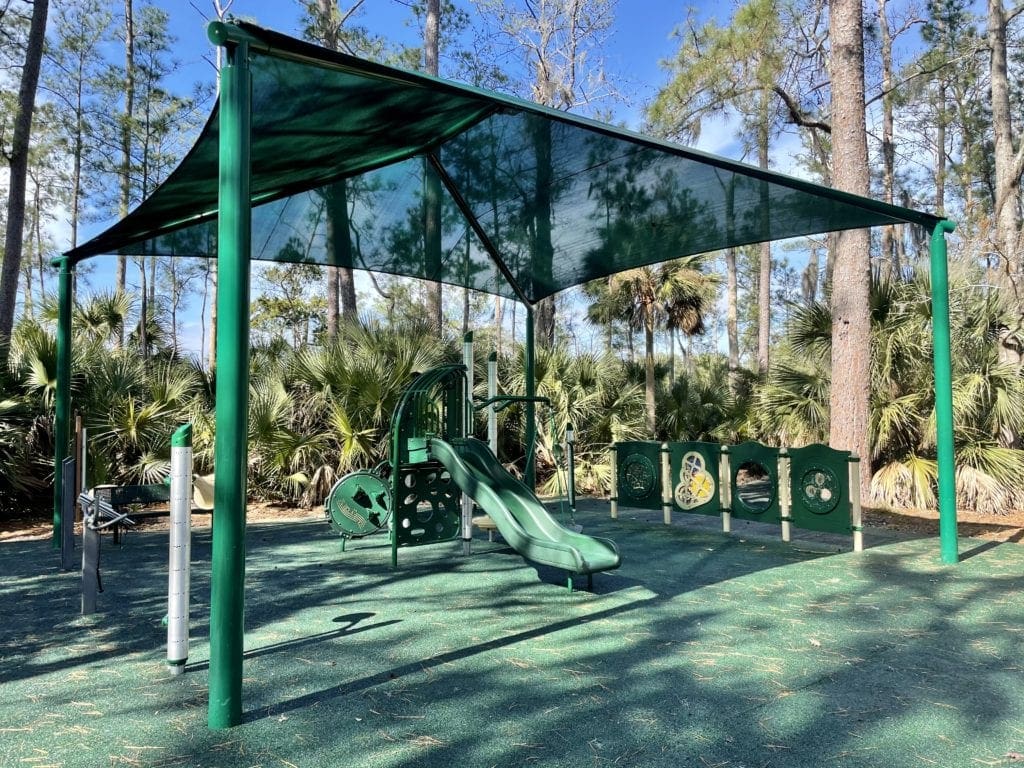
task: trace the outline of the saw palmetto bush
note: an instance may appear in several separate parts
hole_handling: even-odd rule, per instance
[[[388,439],[391,417],[401,395],[414,374],[456,359],[454,344],[442,340],[426,327],[414,325],[390,326],[372,323],[343,325],[337,338],[321,347],[311,347],[277,356],[275,365],[263,366],[254,377],[250,393],[250,455],[257,488],[285,490],[289,497],[310,504],[321,502],[339,476],[355,469],[372,467],[388,458]]]
[[[71,397],[72,407],[88,430],[88,484],[105,483],[131,484],[160,482],[169,470],[170,435],[185,420],[203,394],[202,373],[189,361],[161,359],[145,361],[131,349],[116,349],[110,341],[119,329],[119,322],[82,323],[79,318],[102,316],[98,309],[89,302],[76,307],[73,324]],[[53,439],[40,436],[53,434],[53,404],[56,388],[56,342],[52,324],[25,320],[15,327],[9,357],[9,403],[20,404],[8,409],[3,419],[8,427],[26,429],[25,442],[33,465],[46,470],[25,474],[25,478],[46,478],[45,487],[51,487]],[[31,419],[24,416],[26,409],[31,412]]]
[[[631,380],[624,364],[612,355],[581,354],[573,356],[563,347],[537,349],[535,369],[537,395],[550,401],[537,407],[537,477],[541,493],[551,495],[565,493],[567,482],[563,452],[566,427],[570,424],[575,428],[575,483],[579,493],[602,493],[610,487],[610,444],[616,441],[644,439],[645,406],[643,385]],[[502,438],[498,456],[513,469],[521,471],[525,464],[525,413],[523,407],[512,407],[499,414],[499,432]],[[514,355],[499,359],[500,392],[510,394],[525,394],[524,350],[521,346]],[[487,391],[483,383],[476,388],[478,396]]]
[[[702,355],[695,360],[691,369],[681,373],[674,379],[665,376],[658,398],[658,439],[672,441],[701,441],[735,443],[748,439],[750,400],[754,380],[751,374],[742,373],[735,393],[726,384],[728,377],[728,362],[720,355]]]
[[[954,420],[958,506],[988,512],[999,512],[1024,506],[1024,491],[1019,484],[1024,472],[1024,452],[1015,447],[1024,431],[1024,379],[1019,365],[1001,360],[999,338],[1012,316],[1002,294],[986,286],[977,271],[959,265],[951,275],[950,294]],[[906,280],[874,280],[872,288],[872,362],[871,391],[872,501],[899,507],[933,507],[936,502],[936,430],[929,274],[919,271]],[[827,304],[819,303],[793,309],[785,343],[778,353],[756,407],[756,416],[766,438],[788,446],[828,441],[831,317]]]
[[[45,492],[52,474],[52,420],[45,415],[41,398],[26,392],[10,370],[0,370],[0,433],[0,518],[7,511],[36,507],[47,508],[49,499]]]
[[[88,432],[90,482],[98,483],[141,484],[160,482],[169,473],[170,437],[178,425],[192,420],[190,414],[209,410],[202,373],[191,361],[179,360],[144,361],[131,351],[96,347],[77,356],[72,388],[73,406],[81,415]]]

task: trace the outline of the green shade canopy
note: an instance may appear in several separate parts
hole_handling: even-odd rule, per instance
[[[631,268],[736,245],[838,230],[908,222],[932,229],[940,217],[874,201],[643,136],[524,101],[360,60],[240,22],[252,53],[252,259],[337,265],[430,279],[534,302],[566,288]],[[68,254],[73,263],[93,255],[114,253],[212,257],[216,252],[218,113],[216,107],[193,148],[171,176],[129,216]],[[425,200],[441,197],[440,254],[428,244]]]

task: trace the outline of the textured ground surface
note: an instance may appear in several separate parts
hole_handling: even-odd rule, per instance
[[[193,652],[186,675],[170,679],[163,666],[167,539],[161,531],[130,533],[121,549],[104,540],[101,613],[78,617],[78,576],[56,570],[57,555],[45,540],[0,543],[0,766],[297,766],[743,766],[995,766],[1024,761],[1024,594],[1024,547],[964,538],[960,566],[939,566],[937,540],[868,536],[869,551],[854,556],[842,540],[814,537],[788,546],[746,525],[729,536],[687,520],[670,528],[653,522],[655,514],[624,511],[620,521],[607,520],[605,507],[577,516],[587,532],[614,537],[624,556],[621,570],[595,577],[595,594],[567,592],[555,572],[538,572],[498,542],[478,541],[468,560],[452,544],[403,551],[398,571],[391,570],[384,538],[363,540],[343,552],[320,521],[252,525],[248,538],[245,724],[225,732],[206,729],[209,531],[198,531],[194,545]]]

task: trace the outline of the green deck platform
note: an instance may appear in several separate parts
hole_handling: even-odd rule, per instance
[[[501,543],[477,539],[472,558],[461,558],[459,542],[408,550],[399,571],[388,567],[386,536],[364,538],[343,552],[325,523],[254,524],[248,531],[244,724],[229,732],[209,731],[206,721],[210,541],[207,531],[195,537],[193,649],[186,675],[171,679],[164,666],[167,534],[131,533],[122,549],[105,546],[100,614],[78,617],[78,575],[58,572],[49,541],[0,544],[0,766],[123,766],[310,768],[334,766],[744,766],[999,766],[1024,750],[1024,546],[961,540],[964,562],[954,569],[936,564],[934,539],[908,540],[872,546],[863,555],[814,553],[822,544],[792,546],[755,535],[649,523],[624,507],[619,521],[607,520],[607,506],[583,505],[577,517],[589,534],[613,537],[623,554],[621,569],[595,576],[595,594],[567,592],[556,571],[539,573]]]

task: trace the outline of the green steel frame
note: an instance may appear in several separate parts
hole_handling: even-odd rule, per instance
[[[249,373],[249,318],[251,217],[249,188],[250,162],[251,81],[247,42],[213,39],[225,47],[226,59],[220,75],[220,123],[218,255],[218,308],[215,474],[214,504],[217,514],[213,534],[210,623],[210,655],[208,725],[215,730],[241,723],[244,598],[248,387]]]
[[[212,42],[226,50],[226,64],[221,68],[218,242],[218,359],[216,407],[215,498],[217,517],[213,544],[208,725],[215,730],[238,725],[242,718],[242,670],[244,603],[249,311],[249,264],[251,235],[250,158],[251,84],[249,62],[251,35],[233,25],[212,23],[207,31]],[[956,563],[958,559],[946,241],[944,236],[956,228],[952,221],[940,221],[934,228],[931,244],[933,319],[938,454],[941,562]],[[54,261],[60,267],[55,440],[54,546],[58,546],[62,526],[60,468],[70,441],[70,405],[72,266],[67,256]],[[527,399],[536,397],[533,307],[525,301],[527,313],[525,370]],[[526,400],[527,484],[533,483],[536,434],[535,402]],[[274,51],[259,49],[259,54],[274,55]],[[499,255],[484,241],[494,259]],[[595,129],[611,130],[594,123]]]
[[[950,340],[947,249],[945,235],[955,229],[956,224],[949,220],[937,222],[930,243],[933,339],[933,355],[937,433],[938,483],[941,563],[954,564],[959,560],[957,532],[954,425],[952,395],[952,374]]]
[[[73,267],[68,256],[59,258],[58,295],[58,330],[56,342],[57,346],[54,440],[54,478],[53,547],[59,550],[63,525],[63,486],[61,470],[63,462],[68,454],[70,439],[70,410],[71,346],[72,286]]]

